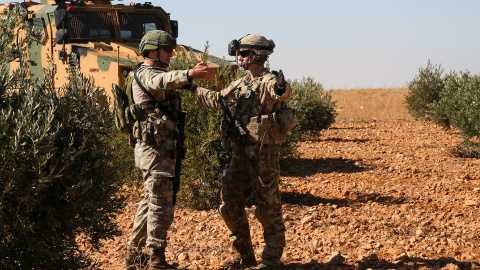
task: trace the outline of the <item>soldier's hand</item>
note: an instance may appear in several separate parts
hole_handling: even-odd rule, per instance
[[[215,79],[215,71],[212,69],[208,68],[206,64],[202,62],[200,62],[193,68],[188,71],[188,73],[187,77],[190,79],[200,79],[212,81]]]
[[[283,89],[285,86],[285,80],[282,69],[277,72],[278,71],[272,71],[272,74],[274,74],[276,79],[277,87],[281,89]]]

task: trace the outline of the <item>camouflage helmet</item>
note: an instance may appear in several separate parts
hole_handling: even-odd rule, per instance
[[[139,49],[141,54],[144,55],[149,51],[158,49],[159,48],[175,48],[176,46],[176,41],[171,35],[164,31],[160,30],[154,30],[147,32],[142,38],[139,45]]]
[[[240,39],[239,44],[240,42],[239,50],[242,51],[246,51],[250,50],[254,51],[257,55],[270,55],[275,47],[275,43],[270,39],[267,40],[265,37],[258,34],[250,34]]]

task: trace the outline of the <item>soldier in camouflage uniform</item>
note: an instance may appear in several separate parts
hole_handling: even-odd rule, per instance
[[[282,216],[281,196],[279,189],[279,150],[277,145],[285,140],[285,134],[271,134],[275,131],[270,122],[273,114],[286,106],[286,102],[292,95],[291,87],[285,80],[282,72],[270,71],[263,65],[275,46],[273,42],[260,35],[247,35],[238,41],[234,40],[231,44],[236,43],[233,47],[240,55],[241,64],[247,71],[247,75],[235,81],[220,92],[199,88],[195,91],[198,105],[214,110],[221,110],[220,101],[221,97],[230,104],[235,103],[235,108],[233,118],[241,122],[244,129],[248,130],[250,140],[249,145],[253,146],[258,164],[258,170],[265,186],[260,183],[256,172],[243,149],[237,144],[233,143],[233,155],[229,169],[224,176],[221,189],[222,201],[219,211],[228,228],[236,256],[233,260],[225,260],[221,264],[224,268],[255,267],[251,269],[275,268],[281,266],[281,258],[285,244],[285,228]],[[247,216],[245,210],[246,202],[252,191],[257,203],[255,214],[262,225],[264,230],[265,247],[262,254],[262,264],[258,266],[252,244]]]
[[[205,64],[201,63],[189,70],[175,71],[168,72],[165,70],[169,65],[176,42],[168,33],[158,30],[153,30],[144,35],[139,46],[140,51],[145,58],[145,62],[135,68],[138,80],[145,90],[133,79],[132,86],[133,100],[137,109],[136,115],[144,115],[133,126],[132,136],[136,140],[135,149],[135,162],[137,167],[141,169],[144,181],[144,196],[139,204],[134,221],[133,229],[127,246],[126,269],[136,269],[135,263],[146,263],[146,258],[142,258],[141,248],[146,245],[149,250],[149,269],[175,269],[165,261],[165,252],[167,231],[174,220],[174,192],[172,179],[175,175],[175,160],[172,156],[175,150],[174,135],[177,128],[176,119],[179,107],[179,93],[174,89],[181,88],[190,88],[193,78],[213,80],[215,75],[214,71],[207,68]]]

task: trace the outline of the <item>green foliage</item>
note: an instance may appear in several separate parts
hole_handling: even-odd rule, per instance
[[[298,137],[302,135],[316,135],[324,129],[330,127],[332,123],[334,123],[337,113],[335,111],[335,102],[332,101],[331,92],[323,91],[323,86],[319,83],[314,81],[310,76],[299,81],[295,80],[291,84],[293,95],[288,104],[295,109],[296,115],[296,125],[290,136]]]
[[[11,34],[16,24],[6,24],[2,19],[1,23],[5,30],[2,35],[0,51],[6,54],[0,60],[1,67],[0,78],[0,163],[0,232],[0,269],[73,269],[84,268],[90,264],[89,259],[79,250],[75,239],[77,235],[82,234],[89,238],[94,247],[99,247],[99,239],[110,238],[118,232],[113,217],[123,205],[123,199],[118,196],[121,184],[121,171],[117,164],[116,148],[109,142],[112,129],[112,116],[107,106],[99,105],[107,99],[105,92],[95,87],[92,80],[83,76],[77,69],[70,74],[69,83],[59,89],[53,89],[51,73],[45,71],[46,81],[41,84],[30,79],[28,65],[24,56],[25,49],[18,55],[20,67],[10,76],[5,66],[12,58],[12,48],[26,48],[31,40],[20,40],[18,45]],[[6,21],[11,19],[8,15]]]
[[[405,102],[412,116],[418,119],[428,119],[438,125],[448,129],[452,126],[458,129],[463,138],[463,145],[453,152],[458,152],[458,155],[469,156],[467,155],[475,156],[475,152],[471,149],[478,149],[478,139],[480,136],[480,75],[473,75],[468,72],[451,72],[443,77],[443,70],[439,65],[432,66],[429,60],[426,68],[419,68],[420,72],[409,85],[409,93],[406,98]]]
[[[468,72],[460,72],[459,74],[453,73],[445,78],[445,88],[440,94],[439,100],[435,102],[432,111],[432,121],[437,124],[442,126],[447,127],[451,124],[457,128],[462,136],[465,143],[468,143],[469,139],[476,136],[480,137],[480,75],[472,75]]]
[[[419,69],[419,74],[415,76],[414,80],[408,84],[409,91],[405,99],[408,111],[416,119],[429,119],[431,115],[431,111],[433,107],[433,103],[439,99],[440,92],[444,89],[443,68],[439,65],[432,65],[429,60],[426,67]]]

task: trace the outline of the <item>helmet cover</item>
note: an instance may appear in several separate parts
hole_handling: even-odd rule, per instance
[[[265,37],[258,34],[251,34],[242,38],[239,42],[240,43],[239,48],[240,51],[246,51],[250,50],[254,51],[257,55],[270,55],[275,47],[275,43],[270,39],[267,40]]]
[[[160,30],[152,30],[145,34],[142,38],[139,45],[139,49],[141,54],[144,55],[149,51],[151,50],[155,50],[159,48],[175,48],[176,46],[176,41],[171,35],[164,31]]]

